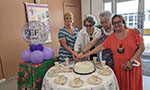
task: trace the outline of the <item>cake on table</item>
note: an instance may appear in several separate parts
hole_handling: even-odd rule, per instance
[[[78,62],[74,65],[74,69],[73,67],[75,73],[83,75],[82,74],[84,75],[85,74],[90,74],[94,72],[95,71],[95,67],[94,67],[93,63],[92,63],[88,61],[84,61],[82,62]]]

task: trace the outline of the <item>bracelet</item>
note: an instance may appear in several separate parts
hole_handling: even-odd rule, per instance
[[[84,51],[80,51],[84,54],[86,53]]]
[[[138,66],[136,67],[140,66],[140,62],[136,61],[138,60],[132,59],[134,60],[130,60],[130,62],[132,65],[133,66]]]

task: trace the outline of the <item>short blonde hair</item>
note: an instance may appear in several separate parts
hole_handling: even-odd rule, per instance
[[[66,17],[73,17],[73,13],[69,12],[66,12],[64,15],[64,20],[65,18]]]

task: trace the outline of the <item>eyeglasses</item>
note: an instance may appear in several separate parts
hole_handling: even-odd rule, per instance
[[[107,24],[109,22],[107,21],[105,22],[100,22],[101,26],[103,24]]]
[[[115,21],[117,22],[113,22],[112,25],[117,25],[115,24],[120,25],[121,23],[121,21]]]
[[[65,17],[65,19],[74,19],[71,17]]]
[[[94,25],[91,24],[89,25],[85,25],[85,27],[92,27]]]

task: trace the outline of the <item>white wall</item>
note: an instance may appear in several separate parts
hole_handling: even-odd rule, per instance
[[[92,13],[96,18],[98,21],[99,23],[99,18],[98,17],[100,12],[103,11],[103,0],[92,0]]]
[[[90,14],[90,0],[81,0],[81,8],[82,10],[81,11],[82,11],[82,22],[83,22],[83,19],[86,17],[86,15]],[[83,23],[82,23],[83,24]],[[83,26],[83,25],[82,26]]]
[[[91,0],[92,1],[91,5],[92,3],[91,7],[92,7],[91,11],[92,9],[91,14],[95,16],[99,23],[99,21],[98,17],[99,13],[103,10],[103,0]],[[90,0],[85,0],[81,0],[82,14],[82,22],[84,18],[84,17],[89,14],[90,14]]]

